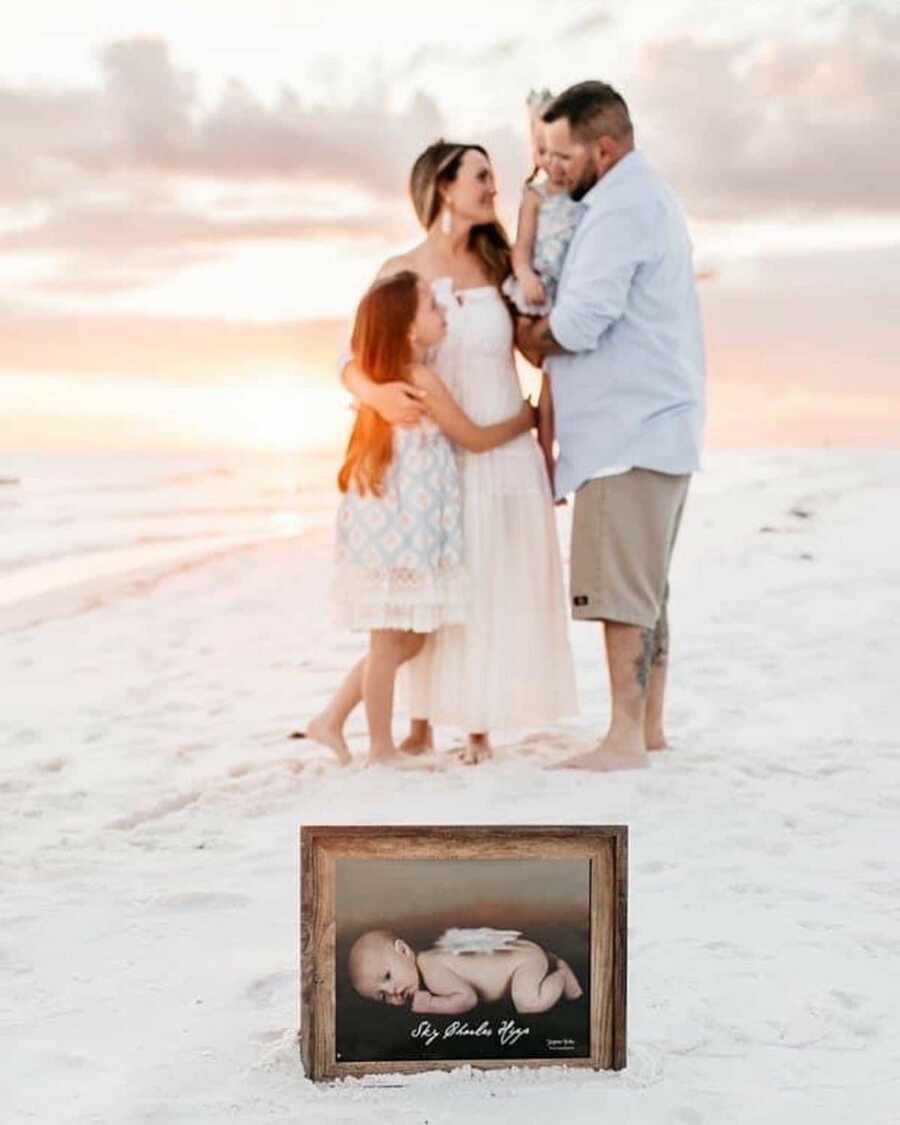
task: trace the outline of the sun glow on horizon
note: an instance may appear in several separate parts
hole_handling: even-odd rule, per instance
[[[75,379],[59,374],[33,374],[4,377],[4,404],[17,417],[16,429],[4,434],[4,448],[34,451],[119,449],[124,450],[218,449],[269,452],[331,453],[342,447],[351,424],[350,402],[334,376],[313,379],[272,372],[258,377],[230,378],[214,383],[186,386],[124,376],[118,379],[83,376]]]

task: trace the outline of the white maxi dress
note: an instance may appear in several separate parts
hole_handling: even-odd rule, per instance
[[[464,625],[444,625],[429,636],[421,653],[409,666],[410,715],[473,733],[546,724],[577,712],[577,697],[555,513],[543,459],[531,432],[491,451],[477,454],[457,449],[463,505],[463,552],[469,579],[470,596]],[[508,311],[496,287],[486,286],[455,292],[449,277],[433,282],[434,293],[447,314],[447,334],[431,362],[460,406],[478,424],[492,424],[515,414],[521,405],[521,390],[513,358],[513,325]]]

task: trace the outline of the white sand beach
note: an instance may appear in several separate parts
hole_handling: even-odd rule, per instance
[[[0,949],[3,1121],[62,1125],[203,1125],[210,1122],[416,1125],[615,1122],[619,1125],[834,1125],[900,1122],[900,701],[895,672],[900,656],[900,451],[714,452],[694,482],[673,567],[669,749],[648,770],[596,776],[542,770],[602,730],[609,705],[598,630],[573,626],[582,715],[550,731],[507,732],[489,765],[467,769],[447,754],[459,732],[440,730],[439,769],[429,774],[338,767],[326,750],[286,737],[320,707],[364,642],[331,626],[328,604],[330,532],[320,521],[293,535],[244,534],[177,558],[34,588],[0,606]],[[314,1085],[303,1074],[298,1051],[298,829],[303,823],[628,823],[630,830],[628,1069],[618,1074],[551,1069],[396,1076]],[[365,728],[357,715],[351,745],[362,755]],[[564,543],[569,509],[559,510]]]

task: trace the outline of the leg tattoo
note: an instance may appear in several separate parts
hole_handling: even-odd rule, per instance
[[[654,630],[654,639],[652,661],[653,666],[658,666],[665,663],[668,653],[669,640],[667,615],[664,609],[660,617]]]
[[[650,669],[654,659],[656,633],[656,629],[641,629],[641,652],[635,661],[636,677],[642,692],[646,690],[649,681]]]

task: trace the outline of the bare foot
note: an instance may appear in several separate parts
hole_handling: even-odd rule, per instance
[[[434,767],[431,761],[423,761],[416,757],[401,752],[396,748],[391,752],[370,750],[367,762],[367,766],[384,766],[403,771],[433,771]]]
[[[653,752],[668,749],[669,745],[664,733],[661,730],[648,733],[645,736],[646,750]]]
[[[489,738],[485,735],[470,735],[465,747],[457,753],[461,763],[467,765],[477,765],[491,758],[493,753]]]
[[[306,730],[306,735],[309,739],[326,746],[332,750],[341,765],[347,765],[351,762],[352,757],[341,730],[330,724],[324,711],[308,723]]]
[[[628,754],[598,749],[565,760],[557,765],[549,768],[589,771],[594,772],[607,772],[648,768],[649,763],[648,756],[645,750],[640,754]]]
[[[641,739],[624,737],[614,738],[608,735],[593,749],[566,759],[551,768],[558,769],[571,769],[595,772],[607,772],[619,770],[641,769],[649,767],[649,757]]]
[[[421,755],[433,751],[434,747],[433,733],[430,724],[421,732],[413,728],[398,748],[403,754],[414,756]]]
[[[557,969],[563,973],[564,979],[564,994],[567,999],[572,1000],[578,1000],[583,994],[583,990],[573,972],[567,962],[557,956]]]

